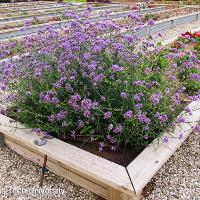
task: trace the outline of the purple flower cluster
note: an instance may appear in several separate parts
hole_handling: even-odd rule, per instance
[[[162,98],[162,93],[160,92],[156,92],[158,93],[153,93],[150,98],[151,101],[154,106],[156,106],[158,103],[159,105],[159,103]]]
[[[58,104],[59,102],[59,100],[56,96],[58,95],[56,93],[52,91],[48,91],[46,94],[43,92],[41,92],[39,96],[40,96],[40,100],[45,103],[47,103]]]
[[[137,118],[140,123],[146,125],[150,125],[151,119],[148,118],[145,113],[138,112],[137,114]]]
[[[155,116],[161,121],[159,122],[166,123],[168,120],[168,116],[165,114],[163,114],[163,115],[158,112],[156,112]]]
[[[130,110],[126,112],[125,111],[124,118],[129,119],[133,117],[133,112]]]

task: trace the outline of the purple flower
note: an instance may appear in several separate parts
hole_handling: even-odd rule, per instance
[[[133,114],[134,113],[130,110],[128,111],[124,114],[124,118],[128,119],[132,118]]]
[[[26,20],[25,23],[25,27],[27,28],[31,25],[31,21],[30,20]]]
[[[151,18],[148,22],[148,25],[154,25],[155,23],[156,22],[152,19]]]
[[[200,125],[196,125],[194,128],[194,131],[198,133],[200,133]]]
[[[86,98],[82,100],[81,105],[82,109],[85,110],[91,110],[93,106],[92,101],[89,99]]]
[[[183,139],[183,133],[180,133],[178,137],[179,140]]]
[[[79,107],[78,102],[81,98],[81,96],[77,94],[73,95],[72,95],[69,100],[68,103],[71,107],[72,106],[75,111],[79,110]]]
[[[157,93],[152,94],[150,98],[151,101],[154,106],[158,104],[162,98],[162,93],[161,92],[157,92]]]
[[[162,115],[158,112],[156,112],[155,116],[162,122],[167,122],[168,120],[168,116],[165,114]]]
[[[100,97],[101,101],[105,101],[107,99],[103,96]]]
[[[123,92],[121,92],[120,95],[122,98],[125,98],[129,95],[127,93]]]
[[[139,110],[140,109],[143,107],[143,104],[139,103],[135,105],[135,108]]]
[[[179,123],[185,123],[186,121],[186,119],[182,116],[181,116],[177,118],[176,122]]]
[[[122,127],[123,126],[120,125],[116,126],[116,128],[112,131],[115,133],[120,133],[122,131]]]
[[[148,140],[149,138],[149,136],[148,135],[144,135],[144,140]]]
[[[38,135],[40,135],[42,131],[41,130],[40,128],[34,128],[33,131]]]
[[[168,143],[169,140],[168,137],[164,137],[163,140],[164,143]]]
[[[113,129],[114,125],[113,127],[113,124],[109,124],[108,129],[109,131]]]
[[[91,116],[91,112],[88,110],[86,110],[83,112],[83,116],[87,118],[89,118]]]
[[[167,96],[168,95],[170,94],[170,89],[168,87],[165,92]]]
[[[136,80],[138,81],[134,81],[133,84],[134,85],[138,86],[142,86],[145,85],[145,81],[141,80]]]
[[[104,119],[110,119],[112,115],[112,112],[105,112],[104,115]]]
[[[152,120],[147,117],[146,116],[146,115],[140,112],[137,114],[137,118],[140,123],[147,125],[149,125],[151,121]]]
[[[174,100],[177,105],[180,104],[180,95],[177,91],[174,95]]]
[[[107,138],[109,141],[110,142],[113,144],[115,143],[115,139],[110,135],[107,135]]]
[[[125,70],[124,69],[124,68],[117,65],[113,65],[111,68],[112,71],[117,72]]]
[[[141,97],[145,95],[142,93],[137,93],[139,94],[135,94],[133,97],[133,100],[135,101],[139,101],[137,102],[141,101]]]
[[[55,120],[55,116],[54,115],[50,115],[49,117],[48,115],[48,120],[49,122],[53,122]]]
[[[58,104],[59,103],[59,99],[57,97],[53,97],[51,101],[53,104]]]
[[[84,122],[82,120],[78,120],[77,124],[79,129],[83,128],[84,126]]]
[[[76,134],[75,130],[72,130],[71,132],[71,136],[75,141],[76,135]]]
[[[192,110],[188,107],[186,107],[185,110],[188,114],[189,112],[189,115],[192,115]]]
[[[190,73],[190,79],[193,80],[198,80],[200,83],[200,74],[192,73]]]
[[[60,121],[64,119],[66,116],[67,112],[63,110],[60,111],[60,112],[56,114],[56,120]]]
[[[104,146],[105,146],[104,142],[99,142],[99,152],[103,151]]]

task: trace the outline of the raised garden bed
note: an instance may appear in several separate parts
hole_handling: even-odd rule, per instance
[[[186,7],[175,9],[168,10],[155,13],[155,14],[158,18],[160,20],[166,19],[170,17],[170,18],[172,17],[176,17],[189,14],[198,12],[200,11],[200,7],[196,6],[197,7],[187,7],[186,5]]]
[[[192,131],[191,126],[195,126],[199,123],[195,121],[200,120],[200,101],[198,102],[194,102],[190,104],[190,108],[195,111],[193,112],[193,116],[187,116],[187,122],[192,122],[178,125],[173,133],[166,132],[164,136],[171,137],[170,141],[166,144],[161,141],[156,140],[150,145],[129,164],[126,168],[122,166],[109,161],[71,145],[56,139],[50,139],[45,146],[39,147],[33,144],[33,141],[39,138],[32,131],[25,128],[18,123],[10,123],[11,119],[0,114],[0,130],[3,135],[5,144],[10,148],[19,154],[41,166],[43,165],[44,157],[47,156],[47,168],[56,174],[60,176],[68,179],[74,183],[83,187],[108,200],[136,200],[141,198],[142,190],[156,173],[182,144]],[[184,130],[184,137],[180,140],[176,139],[179,132]]]
[[[42,1],[44,2],[40,1],[36,1],[38,2],[24,2],[10,3],[2,3],[0,4],[0,8],[13,7],[22,6],[20,5],[25,6],[27,6],[35,4],[40,5],[51,5],[56,4],[56,2],[52,2],[48,1],[49,2]]]
[[[65,11],[57,11],[49,13],[45,13],[39,14],[34,13],[30,15],[14,17],[0,18],[0,23],[6,24],[5,23],[9,24],[9,22],[21,23],[26,21],[27,20],[33,20],[34,18],[41,19],[56,18],[62,18],[59,20],[61,20],[65,13],[70,12],[70,11],[78,14],[79,13],[86,11],[87,8],[91,8],[93,12],[98,11],[103,11],[104,9],[110,11],[117,11],[125,9],[125,7],[120,5],[111,5],[113,6],[108,6],[90,7],[80,8],[78,7],[71,7],[68,9],[63,10]]]
[[[6,8],[8,9],[3,9],[3,12],[1,9],[1,13],[6,14],[11,14],[13,12],[17,13],[18,12],[26,12],[41,11],[39,10],[45,11],[49,11],[57,9],[61,9],[63,10],[70,7],[77,6],[76,4],[74,5],[63,5],[51,6],[53,7],[49,6],[44,7],[40,6],[35,8],[36,7],[30,8],[29,6],[26,10],[26,8],[24,9],[19,7],[19,8],[12,9]]]
[[[20,32],[21,28],[11,28],[6,30],[4,27],[4,30],[0,32],[0,40],[14,37],[21,36],[33,33],[36,33],[43,25],[44,27],[50,25],[57,29],[62,29],[69,25],[70,24],[72,20],[62,20],[64,21],[56,22],[52,22],[44,24],[36,25],[28,27],[21,31]],[[101,18],[99,15],[88,18],[89,23],[90,22],[95,22],[103,20],[118,19],[126,17],[131,13],[129,11],[125,11],[123,12],[116,12],[106,15],[101,16]],[[149,9],[139,11],[143,13],[147,13],[151,12],[151,8]],[[140,12],[138,11],[139,12],[134,12],[136,13]],[[101,7],[100,7],[98,8],[103,8]],[[84,20],[84,19],[85,18],[81,19]]]

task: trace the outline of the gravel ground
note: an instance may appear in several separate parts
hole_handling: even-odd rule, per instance
[[[159,171],[145,189],[143,200],[200,200],[200,159],[199,161],[200,153],[199,148],[200,134],[191,134],[189,138],[175,154]],[[21,188],[32,189],[38,186],[40,179],[39,167],[30,161],[28,161],[6,147],[0,148],[0,188],[12,188],[17,187]],[[57,176],[50,172],[45,178],[44,183],[44,188],[64,189],[64,196],[60,197],[56,197],[53,195],[44,196],[38,195],[14,194],[10,192],[5,195],[0,193],[0,200],[31,200],[29,199],[42,200],[50,199],[52,200],[96,200],[100,198],[84,189],[73,184],[67,180]]]
[[[86,190],[73,184],[69,181],[63,178],[57,176],[51,172],[47,174],[44,180],[43,188],[48,189],[64,189],[64,195],[61,197],[53,195],[46,195],[34,194],[30,195],[24,194],[23,195],[19,194],[13,194],[10,189],[15,188],[13,189],[22,188],[27,189],[28,192],[32,190],[38,186],[40,181],[41,174],[40,172],[40,168],[32,162],[23,158],[19,155],[12,151],[6,147],[2,147],[4,148],[0,148],[0,200],[48,200],[95,200],[99,199],[97,196]],[[9,190],[8,194],[3,194],[1,189],[7,189]]]
[[[200,153],[199,149],[200,145],[200,135],[193,133],[189,137],[170,159],[158,172],[152,180],[147,186],[144,191],[145,191],[145,198],[142,200],[200,200]]]
[[[186,32],[187,31],[191,31],[193,29],[200,29],[200,20],[193,22],[189,24],[187,24],[181,25],[171,29],[167,29],[166,31],[162,31],[163,35],[163,40],[162,38],[163,42],[165,40],[170,40],[172,38],[180,36],[181,34]]]

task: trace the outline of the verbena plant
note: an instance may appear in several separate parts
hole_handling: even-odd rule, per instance
[[[184,85],[188,93],[193,94],[200,90],[200,33],[195,33],[193,34],[189,32],[187,32],[183,34],[182,35],[173,46],[176,48],[172,49],[176,52],[179,52],[179,57],[176,58],[176,63],[179,68],[181,68],[179,75],[179,78],[183,81],[183,85]]]
[[[180,52],[172,52],[172,50],[164,50],[155,43],[153,36],[147,38],[142,35],[144,26],[140,17],[134,14],[130,14],[131,24],[122,25],[108,20],[96,23],[88,23],[87,19],[80,21],[78,17],[64,30],[60,32],[50,27],[41,29],[36,35],[26,36],[21,43],[23,51],[18,60],[9,59],[1,64],[1,89],[9,93],[4,100],[11,102],[11,108],[6,112],[17,120],[34,129],[38,133],[49,134],[65,140],[73,139],[98,144],[100,152],[106,146],[113,150],[127,145],[140,149],[157,137],[168,127],[173,125],[174,120],[183,108],[183,101],[186,97],[182,81],[179,77],[182,67],[176,65],[177,58],[182,59]],[[8,56],[14,45],[6,45],[10,48],[2,54]],[[178,123],[184,122],[184,118],[179,118]],[[193,60],[190,62],[196,62],[196,58],[193,54]],[[152,24],[152,19],[147,23]]]

